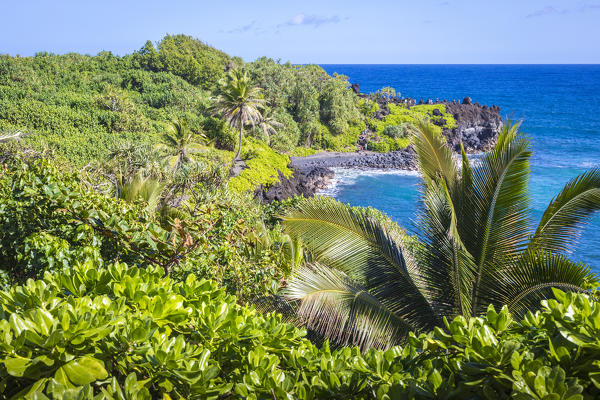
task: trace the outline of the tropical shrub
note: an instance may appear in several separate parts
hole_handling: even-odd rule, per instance
[[[542,301],[542,311],[527,313],[521,323],[515,322],[505,307],[499,313],[490,306],[483,317],[458,317],[427,334],[409,335],[406,345],[382,351],[372,350],[363,354],[356,348],[343,348],[333,351],[326,344],[319,349],[304,338],[304,331],[282,322],[281,316],[261,314],[236,304],[234,298],[212,283],[190,276],[184,281],[174,281],[155,268],[141,269],[116,262],[102,267],[88,261],[73,265],[63,272],[46,273],[43,280],[33,280],[0,293],[0,394],[5,398],[151,399],[156,398],[191,399],[243,398],[320,399],[409,399],[452,398],[591,399],[600,396],[600,305],[586,295],[555,291],[556,299]]]
[[[39,278],[47,271],[56,270],[79,261],[91,260],[100,266],[115,261],[125,262],[142,267],[153,266],[162,268],[164,273],[184,279],[190,274],[213,279],[243,299],[276,291],[287,267],[275,252],[252,253],[248,249],[253,246],[252,231],[262,224],[262,209],[250,199],[241,200],[223,193],[209,199],[194,195],[179,214],[179,218],[162,226],[157,215],[141,202],[127,202],[93,191],[75,175],[60,172],[46,160],[23,161],[17,158],[0,180],[0,267],[7,275],[10,283],[21,283],[30,278]],[[204,187],[197,189],[206,195],[209,189]]]
[[[209,46],[189,36],[181,35],[166,35],[158,44],[158,52],[149,40],[140,51],[133,56],[141,66],[155,72],[162,71],[167,71],[181,77],[190,83],[208,89],[214,88],[219,79],[223,78],[225,69],[231,61],[228,55]]]
[[[563,254],[573,247],[583,225],[600,206],[600,170],[592,170],[570,181],[546,209],[536,230],[532,232],[528,187],[530,149],[529,140],[518,133],[518,124],[505,123],[495,148],[484,156],[479,166],[472,167],[463,150],[461,163],[456,162],[444,138],[426,122],[419,122],[412,137],[424,181],[416,232],[417,243],[409,250],[401,240],[390,235],[386,226],[362,212],[330,199],[318,198],[306,200],[284,216],[284,227],[293,238],[299,240],[312,256],[312,261],[299,270],[286,289],[285,296],[290,300],[300,302],[299,314],[309,327],[338,342],[360,344],[363,348],[384,347],[403,342],[409,331],[425,331],[441,325],[443,318],[478,316],[484,313],[490,303],[497,308],[507,305],[511,312],[519,316],[536,307],[541,299],[552,297],[552,288],[582,291],[599,285],[598,277],[588,266],[570,260]]]
[[[282,64],[263,57],[252,63],[246,65],[255,83],[264,90],[265,100],[270,107],[277,108],[280,113],[284,111],[293,118],[293,122],[278,116],[278,120],[284,123],[284,129],[289,129],[294,133],[299,131],[299,140],[293,145],[304,145],[327,148],[331,145],[335,146],[335,142],[322,143],[321,138],[326,131],[333,137],[347,134],[348,130],[352,130],[352,125],[358,124],[361,118],[357,106],[357,98],[349,88],[347,77],[337,75],[333,77],[329,76],[321,67],[314,65],[295,66],[288,63]]]
[[[387,126],[402,125],[408,123],[415,125],[420,121],[425,120],[438,123],[433,129],[437,130],[441,134],[442,128],[451,129],[456,127],[456,121],[452,114],[447,113],[445,105],[441,104],[427,105],[427,104],[408,107],[402,104],[395,104],[391,103],[387,105],[391,114],[386,115],[382,120],[372,119],[369,121],[369,125],[373,126],[377,134],[382,134]],[[439,110],[442,116],[437,116],[433,115],[433,110]]]
[[[320,99],[320,115],[321,119],[332,131],[336,135],[345,134],[350,128],[350,124],[357,124],[360,119],[360,115],[356,106],[357,98],[349,88],[348,77],[341,75],[334,74],[334,79],[326,79]]]
[[[367,149],[372,151],[381,152],[395,151],[396,150],[406,148],[410,143],[410,138],[393,138],[387,135],[383,135],[376,140],[378,141],[370,140],[367,145]]]
[[[373,118],[375,114],[379,109],[379,107],[378,103],[374,101],[367,98],[361,98],[358,102],[358,106],[360,113],[364,116],[368,118]]]
[[[358,141],[360,135],[366,127],[363,121],[355,121],[351,123],[343,134],[335,135],[326,127],[322,131],[322,143],[324,148],[336,151],[344,151],[349,152],[356,151],[356,144]]]
[[[278,153],[261,142],[248,138],[245,143],[244,149],[247,168],[242,170],[238,176],[231,179],[228,184],[229,189],[239,193],[249,191],[253,192],[259,185],[269,185],[279,181],[279,173],[288,178],[291,176],[292,172],[288,167],[289,161],[289,156]]]
[[[412,125],[408,123],[404,123],[399,125],[389,125],[385,127],[382,133],[387,136],[394,138],[404,138],[408,137],[412,127]]]

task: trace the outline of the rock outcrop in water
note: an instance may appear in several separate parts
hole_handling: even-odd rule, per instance
[[[494,105],[490,107],[476,103],[465,104],[461,104],[456,102],[445,103],[447,112],[453,114],[458,126],[451,130],[444,130],[444,134],[452,148],[456,151],[460,151],[460,143],[462,140],[463,145],[468,153],[489,151],[495,144],[498,133],[502,126],[502,120],[499,107]]]
[[[280,183],[266,187],[262,186],[255,191],[255,197],[264,203],[269,203],[276,200],[283,200],[295,196],[301,196],[308,197],[312,196],[319,190],[326,187],[327,183],[334,177],[334,172],[329,168],[318,166],[307,168],[299,168],[292,165],[294,172],[290,178],[286,178],[280,171],[279,175]]]
[[[256,197],[265,202],[280,200],[297,195],[308,197],[312,196],[319,190],[325,187],[335,173],[329,168],[362,168],[416,170],[417,166],[416,152],[410,145],[407,149],[382,153],[363,151],[352,153],[324,152],[305,157],[291,157],[290,167],[295,171],[289,179],[280,174],[280,183],[267,187],[261,187],[255,192]],[[419,102],[431,104],[444,104],[448,113],[452,114],[458,125],[452,129],[444,129],[443,134],[454,151],[459,152],[461,141],[467,153],[475,153],[488,151],[495,145],[498,134],[502,126],[502,120],[499,106],[489,106],[473,103],[470,97],[466,97],[463,101]],[[415,99],[401,99],[397,98],[383,99],[370,97],[379,103],[380,108],[375,117],[380,119],[389,114],[388,103],[405,104],[410,107],[418,103]],[[351,88],[358,94],[360,90],[357,84]],[[438,117],[442,115],[437,109],[431,112]],[[359,94],[363,98],[369,95]],[[445,121],[437,121],[443,125]]]

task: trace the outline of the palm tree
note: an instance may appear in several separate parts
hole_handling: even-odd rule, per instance
[[[139,200],[143,201],[146,205],[145,209],[149,212],[153,212],[157,210],[164,185],[156,179],[153,179],[149,177],[144,177],[140,174],[136,174],[129,182],[125,183],[123,182],[118,189],[116,196],[128,202],[134,202]]]
[[[261,116],[260,110],[264,108],[264,100],[261,95],[261,88],[252,86],[250,79],[246,71],[241,69],[233,69],[228,74],[227,78],[220,86],[218,96],[215,101],[214,111],[222,115],[231,127],[239,131],[238,147],[234,158],[234,162],[238,160],[240,156],[243,136],[243,127],[249,124],[254,126],[260,120]]]
[[[300,240],[316,262],[303,266],[289,284],[285,298],[299,302],[298,312],[308,327],[339,343],[354,343],[364,348],[375,347],[383,348],[402,342],[408,332],[429,330],[442,324],[444,317],[483,315],[490,304],[496,307],[507,306],[512,313],[519,316],[539,306],[540,299],[553,296],[552,288],[580,291],[600,283],[585,264],[572,262],[565,256],[573,247],[583,226],[600,206],[600,170],[593,170],[576,177],[551,201],[536,229],[532,229],[528,189],[530,149],[530,140],[518,132],[519,124],[506,123],[499,135],[495,149],[484,156],[480,165],[473,167],[462,149],[462,161],[456,161],[444,138],[430,125],[421,121],[412,137],[423,179],[420,210],[415,224],[416,238],[400,234],[387,222],[372,218],[367,212],[354,209],[330,199],[321,198],[309,199],[283,217],[285,230],[293,237]]]
[[[169,166],[176,172],[182,165],[191,161],[190,156],[189,158],[190,153],[204,151],[205,149],[201,142],[203,142],[205,138],[203,134],[196,134],[189,129],[186,118],[172,121],[169,131],[163,134],[163,139],[164,143],[158,146],[162,148],[173,153],[173,154],[168,160]]]
[[[264,110],[260,113],[257,124],[267,138],[267,144],[270,144],[270,139],[272,135],[277,133],[277,129],[278,129],[284,126],[274,118],[270,111]]]

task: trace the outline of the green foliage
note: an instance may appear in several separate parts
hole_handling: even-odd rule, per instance
[[[321,119],[331,130],[336,135],[345,135],[350,128],[352,123],[356,124],[360,117],[356,107],[356,97],[352,91],[348,90],[349,83],[346,76],[334,74],[334,79],[328,79],[323,86],[323,90],[320,99],[320,115]]]
[[[340,151],[351,152],[356,151],[356,144],[360,135],[366,127],[363,121],[353,121],[344,132],[343,134],[335,135],[328,129],[322,129],[322,140],[323,148],[335,151]]]
[[[394,88],[387,86],[380,89],[375,92],[375,95],[377,98],[389,100],[395,97],[400,95],[400,93],[397,94]]]
[[[213,89],[220,78],[224,77],[225,69],[231,61],[228,55],[211,47],[192,37],[180,34],[181,35],[166,35],[158,44],[158,52],[149,40],[145,45],[134,57],[142,67],[155,72],[166,71],[178,76],[190,83],[206,89]]]
[[[244,299],[261,294],[274,292],[288,267],[271,252],[266,251],[260,254],[251,254],[248,249],[254,245],[252,234],[254,228],[262,224],[262,210],[249,199],[242,201],[223,194],[210,198],[201,198],[197,191],[207,195],[208,189],[202,186],[195,190],[185,206],[191,213],[180,213],[178,220],[163,226],[147,204],[142,202],[125,202],[93,191],[75,176],[61,173],[46,160],[27,162],[16,160],[0,179],[0,266],[12,283],[24,282],[28,278],[41,277],[45,271],[52,271],[79,261],[91,260],[100,266],[115,261],[127,262],[141,267],[154,266],[162,268],[164,273],[184,278],[190,274],[213,279]],[[263,144],[260,148],[275,153]]]
[[[294,150],[290,153],[292,156],[303,157],[313,155],[318,153],[321,151],[301,146],[294,148]]]
[[[177,116],[187,118],[191,128],[196,131],[203,126],[204,118],[200,113],[207,107],[209,95],[171,73],[146,71],[139,68],[131,56],[117,57],[105,52],[93,57],[71,54],[62,56],[41,54],[34,57],[18,58],[0,55],[0,71],[7,71],[0,78],[0,131],[32,133],[22,140],[37,149],[51,148],[59,156],[78,166],[107,157],[109,150],[119,144],[126,141],[151,144],[160,142],[160,136],[167,129],[170,119]]]
[[[409,123],[404,123],[400,125],[389,125],[385,127],[382,133],[387,136],[394,138],[407,138],[412,130],[414,130],[414,126]]]
[[[367,149],[373,151],[385,153],[385,152],[392,151],[405,148],[410,144],[410,139],[402,137],[403,138],[393,138],[386,135],[382,135],[378,141],[369,141],[367,145]]]
[[[141,269],[116,263],[101,267],[89,261],[74,264],[64,273],[47,273],[43,280],[28,282],[0,293],[0,359],[2,363],[0,393],[7,398],[99,399],[204,398],[361,399],[406,399],[455,398],[583,399],[600,397],[600,305],[586,295],[555,291],[556,300],[545,300],[541,311],[527,314],[521,323],[515,322],[505,307],[499,312],[490,306],[485,316],[477,318],[458,317],[427,334],[410,335],[405,346],[361,354],[357,348],[343,348],[332,351],[327,344],[318,348],[305,339],[303,331],[282,322],[281,316],[267,315],[236,305],[234,299],[213,283],[190,276],[183,282],[163,277],[160,269]]]
[[[244,148],[244,156],[247,168],[242,170],[240,174],[229,181],[228,187],[235,192],[241,193],[248,191],[252,192],[260,185],[269,185],[279,181],[279,171],[286,177],[291,177],[292,171],[288,168],[289,160],[289,156],[282,154],[276,152],[263,143],[252,139],[247,139]]]
[[[305,145],[309,147],[337,150],[334,146],[348,142],[346,138],[338,139],[332,139],[341,136],[346,136],[349,131],[354,131],[353,126],[359,124],[360,116],[357,106],[357,98],[349,88],[347,77],[340,76],[330,77],[321,67],[314,65],[295,66],[290,64],[281,64],[267,58],[261,58],[254,62],[246,65],[255,83],[264,89],[265,99],[269,106],[276,109],[276,114],[286,113],[292,117],[292,121],[277,116],[278,120],[284,124],[284,129],[291,131],[294,136],[299,132],[295,145]],[[287,146],[288,151],[294,147]],[[355,137],[353,132],[349,137]]]
[[[361,114],[368,118],[373,118],[375,114],[379,109],[379,107],[378,103],[374,101],[367,98],[361,98],[358,102],[358,107]]]
[[[300,128],[291,115],[282,108],[278,108],[272,112],[274,120],[278,122],[275,132],[272,132],[269,137],[267,143],[274,149],[279,152],[284,153],[292,151],[298,144],[300,140],[301,134]],[[262,131],[259,126],[256,130]]]
[[[425,120],[434,122],[444,119],[445,123],[440,126],[435,126],[435,129],[441,133],[442,128],[452,129],[456,126],[456,122],[453,116],[446,112],[445,105],[441,104],[429,105],[417,105],[409,108],[404,105],[399,105],[391,103],[387,105],[391,112],[381,120],[370,119],[369,124],[375,128],[375,131],[379,134],[383,134],[385,129],[389,126],[400,125],[408,123],[415,125],[418,121]],[[433,116],[433,109],[439,110],[443,116]]]

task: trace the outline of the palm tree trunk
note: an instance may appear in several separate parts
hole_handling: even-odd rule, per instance
[[[243,126],[240,122],[239,133],[239,139],[238,148],[236,154],[234,158],[234,161],[237,161],[239,158],[241,151],[243,135]]]

